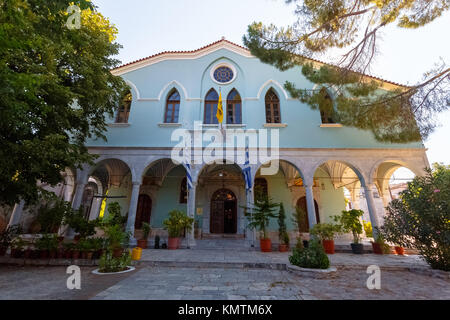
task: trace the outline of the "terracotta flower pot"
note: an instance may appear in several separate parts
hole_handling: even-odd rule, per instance
[[[137,241],[137,247],[139,247],[143,249],[146,249],[148,246],[148,240],[146,239],[141,239]]]
[[[324,240],[323,239],[322,244],[326,253],[329,254],[333,254],[335,253],[335,249],[334,240]]]
[[[57,251],[53,250],[49,251],[49,258],[51,259],[55,259],[57,255]]]
[[[24,254],[24,258],[27,259],[33,258],[32,257],[32,250],[30,249],[26,249],[28,250],[25,250]]]
[[[49,251],[47,250],[40,250],[40,259],[48,259],[49,257]]]
[[[4,256],[6,254],[7,248],[8,247],[0,247],[0,256]]]
[[[264,252],[271,252],[272,250],[271,243],[271,239],[260,239],[260,243],[261,251]]]
[[[72,253],[72,259],[75,260],[79,259],[80,257],[80,251],[78,250],[73,250]]]
[[[279,244],[279,252],[287,252],[289,250],[289,246],[286,244]]]
[[[87,252],[86,253],[86,259],[90,260],[94,259],[93,258],[94,251],[89,251]]]
[[[65,250],[64,253],[64,258],[67,259],[71,259],[73,254],[72,251],[73,250]]]
[[[59,259],[63,259],[64,257],[64,251],[63,249],[59,249],[57,252],[57,258]]]
[[[383,251],[381,245],[378,243],[372,242],[371,245],[372,243],[373,253],[376,254],[383,254]]]
[[[178,237],[176,238],[169,237],[168,240],[168,249],[171,250],[175,250],[179,248],[179,239]]]
[[[404,255],[404,249],[403,247],[395,246],[395,251],[397,255]]]
[[[23,253],[23,251],[18,249],[11,249],[11,256],[12,258],[16,258],[17,259],[22,257]]]
[[[81,254],[81,259],[87,259],[87,252],[86,251],[82,251]]]

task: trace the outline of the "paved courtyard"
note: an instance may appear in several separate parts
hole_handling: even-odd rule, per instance
[[[82,268],[82,277],[81,290],[68,290],[66,286],[67,275],[65,267],[32,267],[0,266],[0,299],[126,299],[172,300],[185,299],[200,299],[226,300],[253,299],[259,300],[272,299],[307,300],[326,299],[450,299],[450,281],[405,271],[381,271],[381,290],[369,290],[366,286],[367,275],[365,270],[340,270],[337,277],[333,279],[315,279],[300,277],[285,271],[261,269],[192,268],[138,266],[136,271],[119,275],[104,275],[100,276],[91,274],[92,268]]]

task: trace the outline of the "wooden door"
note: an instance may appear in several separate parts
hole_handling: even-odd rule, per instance
[[[224,202],[220,200],[216,200],[211,202],[211,219],[210,232],[213,233],[223,233],[224,231]]]
[[[305,228],[302,228],[301,232],[305,232],[305,233],[309,232],[309,217],[307,208],[306,197],[301,197],[297,202],[297,207],[299,207],[303,209],[306,214],[305,221],[306,219],[306,223],[304,227]],[[316,222],[319,223],[320,223],[319,207],[318,206],[317,202],[314,200],[315,211],[316,215]]]
[[[139,229],[138,230],[142,228],[142,223],[145,222],[150,223],[152,206],[152,202],[151,198],[147,195],[143,194],[140,194],[138,200],[138,205],[136,213],[135,225],[135,229]]]

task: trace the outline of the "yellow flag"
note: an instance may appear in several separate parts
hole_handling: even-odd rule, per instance
[[[223,114],[222,97],[220,92],[219,97],[217,112],[216,116],[217,118],[219,123],[222,123],[223,121]]]

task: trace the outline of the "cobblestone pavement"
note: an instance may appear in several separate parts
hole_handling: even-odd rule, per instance
[[[199,300],[210,299],[214,300],[271,299],[309,300],[316,299],[450,299],[450,281],[403,271],[382,271],[381,280],[381,290],[369,290],[366,286],[367,275],[364,270],[340,270],[337,277],[333,279],[319,279],[303,278],[285,271],[258,269],[189,268],[139,267],[136,271],[125,274],[101,276],[91,274],[92,268],[82,268],[82,290],[68,290],[66,286],[67,275],[64,267],[12,267],[0,266],[0,299],[128,299],[171,300],[186,299]]]

